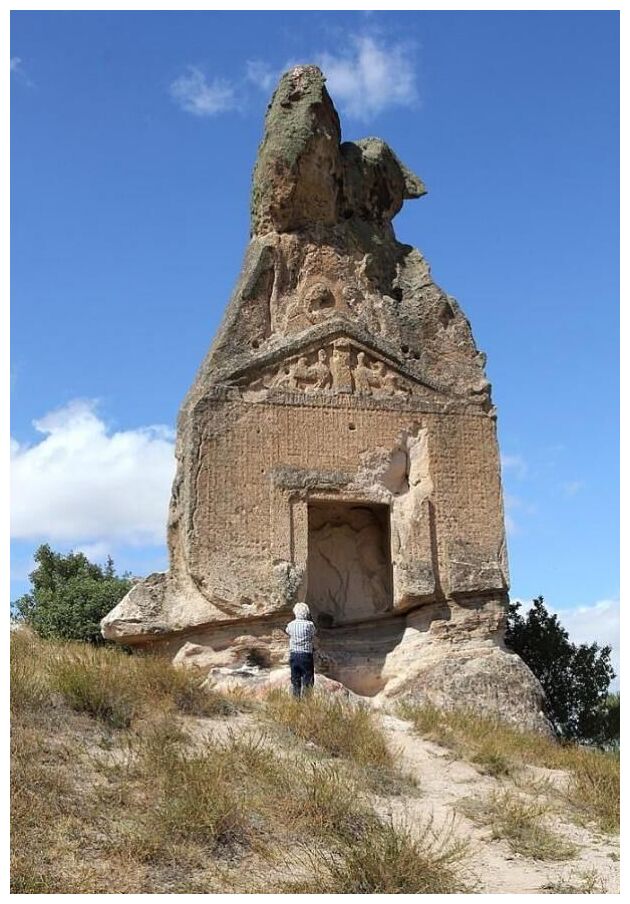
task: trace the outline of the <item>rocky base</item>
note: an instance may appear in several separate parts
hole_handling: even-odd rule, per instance
[[[540,683],[518,655],[495,646],[487,647],[464,646],[460,649],[450,649],[445,656],[426,663],[419,662],[415,671],[388,685],[374,701],[380,704],[393,699],[404,699],[422,704],[430,704],[441,709],[466,708],[488,717],[497,718],[521,730],[529,730],[551,735],[552,729],[544,711],[544,694]]]
[[[274,690],[291,690],[290,669],[286,667],[270,670],[253,667],[241,667],[237,669],[220,668],[212,669],[209,673],[204,686],[210,689],[222,692],[233,692],[242,693],[255,699],[261,699]],[[315,686],[316,691],[358,701],[365,698],[360,698],[341,683],[321,674],[316,674]]]
[[[382,709],[388,709],[398,701],[406,700],[445,709],[470,709],[484,716],[499,719],[519,729],[553,734],[544,710],[544,696],[541,685],[519,656],[490,641],[479,643],[435,643],[426,645],[424,656],[407,662],[406,668],[387,679],[387,673],[395,667],[396,661],[389,663],[382,676],[369,678],[369,670],[362,669],[357,659],[338,662],[328,654],[316,656],[316,687],[327,693],[336,694]],[[188,642],[183,645],[173,660],[175,665],[195,669],[206,675],[206,686],[222,691],[238,691],[259,699],[276,688],[290,689],[290,672],[286,664],[266,666],[242,661],[247,646],[244,639],[227,657],[207,646]],[[394,659],[400,663],[400,649]]]
[[[316,659],[317,684],[329,693],[343,693],[383,708],[403,698],[441,708],[470,708],[481,714],[499,718],[519,728],[550,733],[550,725],[544,713],[544,695],[540,683],[519,656],[506,650],[503,644],[505,595],[499,594],[456,601],[452,599],[426,604],[408,613],[393,613],[328,629],[319,626]],[[223,611],[222,623],[216,620],[217,610],[199,594],[180,587],[171,575],[156,574],[137,584],[103,622],[105,636],[151,646],[171,658],[176,666],[191,667],[208,677],[208,685],[223,689],[238,689],[257,697],[276,687],[290,687],[287,641],[283,628],[291,616],[287,610],[231,621]],[[169,595],[169,608],[164,607],[164,594]]]

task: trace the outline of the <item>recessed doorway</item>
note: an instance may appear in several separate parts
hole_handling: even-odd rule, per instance
[[[317,500],[308,504],[308,557],[307,564],[308,586],[307,599],[316,623],[322,627],[332,627],[371,619],[384,614],[392,609],[392,568],[390,546],[390,511],[385,505],[327,500]]]

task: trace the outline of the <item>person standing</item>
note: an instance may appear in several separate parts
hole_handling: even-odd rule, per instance
[[[292,692],[296,698],[300,698],[310,691],[314,684],[314,641],[316,630],[314,623],[311,619],[309,607],[304,603],[298,603],[293,607],[294,619],[285,627],[285,632],[289,637],[289,645]]]

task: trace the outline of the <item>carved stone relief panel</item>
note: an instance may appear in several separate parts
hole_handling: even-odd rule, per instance
[[[359,395],[378,398],[409,398],[421,389],[377,356],[360,349],[347,339],[340,338],[328,343],[317,349],[308,350],[258,374],[248,385],[250,389],[284,389],[288,391],[310,393],[327,392]]]

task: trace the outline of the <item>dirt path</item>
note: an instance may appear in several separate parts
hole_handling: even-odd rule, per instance
[[[414,777],[419,786],[419,795],[374,798],[375,809],[382,815],[409,826],[424,826],[430,818],[437,833],[452,826],[453,835],[470,843],[469,878],[476,883],[476,893],[542,893],[546,886],[568,886],[585,891],[590,882],[591,892],[614,894],[619,892],[619,838],[575,825],[557,813],[547,821],[547,826],[579,849],[574,859],[556,862],[532,860],[512,851],[505,840],[492,840],[489,829],[479,826],[462,814],[459,806],[462,799],[484,798],[501,789],[519,790],[513,779],[499,779],[480,773],[473,765],[455,758],[449,750],[415,735],[410,722],[381,713],[379,719],[402,772]],[[258,737],[284,755],[288,752],[281,749],[254,714],[241,714],[228,720],[187,719],[192,736],[202,747],[206,740],[225,740],[229,735]],[[566,783],[565,773],[540,768],[523,767],[522,775],[515,775],[516,780],[534,776],[539,779],[550,778],[557,788]]]
[[[413,775],[420,784],[421,794],[413,798],[390,798],[380,801],[378,807],[383,814],[390,812],[397,819],[423,824],[432,816],[437,829],[454,822],[453,832],[459,837],[471,841],[470,875],[479,881],[479,893],[541,893],[546,885],[559,883],[581,886],[590,880],[595,885],[594,890],[611,894],[619,892],[619,838],[580,827],[557,816],[549,821],[549,827],[580,848],[575,859],[559,862],[535,861],[512,852],[505,841],[491,840],[489,830],[478,826],[459,812],[458,803],[462,798],[483,797],[508,785],[515,789],[514,783],[480,774],[471,764],[453,758],[449,751],[414,734],[410,722],[384,714],[381,720],[392,749],[399,751],[399,761],[402,771]],[[537,769],[536,773],[554,775],[550,770]]]

